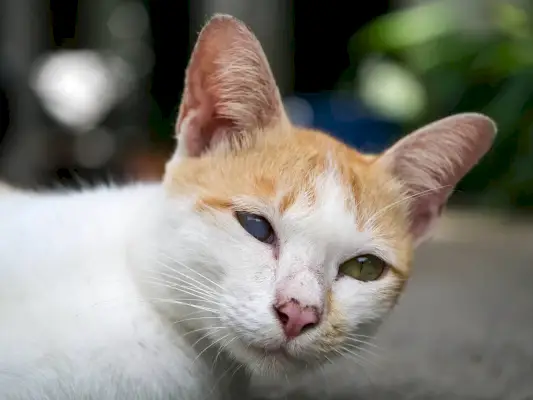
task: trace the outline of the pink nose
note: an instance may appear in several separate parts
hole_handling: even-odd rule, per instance
[[[299,336],[306,329],[311,328],[317,325],[319,321],[319,313],[315,307],[302,307],[299,302],[293,299],[288,302],[274,307],[278,318],[287,337],[292,338]]]

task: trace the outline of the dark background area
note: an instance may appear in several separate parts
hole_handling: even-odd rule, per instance
[[[439,0],[420,3],[413,1],[374,1],[355,8],[350,2],[282,1],[247,3],[239,9],[236,2],[213,1],[131,0],[1,0],[0,20],[0,176],[12,183],[23,186],[77,185],[82,182],[133,179],[157,179],[173,146],[173,126],[183,87],[183,76],[196,35],[212,11],[230,12],[234,10],[256,32],[274,66],[290,115],[295,121],[325,130],[363,151],[380,151],[406,133],[433,120],[458,112],[469,111],[483,112],[497,121],[500,130],[494,149],[461,183],[452,200],[455,204],[511,210],[529,210],[533,204],[533,111],[533,45],[532,2],[494,1],[473,0],[467,3]],[[83,134],[79,127],[67,124],[48,110],[55,106],[32,86],[30,78],[38,72],[42,56],[54,57],[66,50],[75,55],[78,50],[89,50],[101,55],[122,57],[136,76],[127,95],[117,99]],[[110,26],[113,13],[126,4],[143,8],[148,20],[147,30],[135,37],[118,37]],[[122,27],[136,27],[140,22],[127,13],[122,16]],[[262,17],[267,14],[269,20],[261,27]],[[55,83],[48,80],[48,91]],[[71,104],[78,100],[64,100]]]
[[[334,88],[340,76],[349,66],[348,41],[355,31],[375,17],[386,12],[389,6],[387,1],[375,1],[354,13],[351,5],[347,2],[335,2],[334,6],[324,7],[321,2],[310,1],[306,2],[287,2],[292,11],[293,35],[291,42],[294,56],[293,85],[291,92],[312,93],[328,91]],[[151,103],[144,112],[155,114],[149,107],[157,107],[158,134],[151,133],[151,140],[164,146],[172,146],[172,127],[183,88],[183,76],[195,37],[201,26],[192,26],[189,1],[154,0],[144,2],[150,19],[151,38],[154,60],[151,76],[145,86],[151,97]],[[49,0],[48,14],[50,38],[46,41],[41,51],[91,47],[91,42],[80,30],[80,6],[76,0]],[[108,162],[101,168],[90,170],[73,162],[65,161],[32,183],[48,185],[59,179],[64,184],[77,184],[79,178],[99,181],[109,175],[119,175],[123,173],[120,159]],[[5,85],[1,85],[1,137],[5,138],[9,123],[10,112],[16,107],[15,94],[10,100]],[[39,115],[43,124],[50,125],[48,129],[58,132],[64,129],[55,124],[39,109]],[[48,33],[43,28],[42,35]],[[112,114],[107,120],[114,119]]]

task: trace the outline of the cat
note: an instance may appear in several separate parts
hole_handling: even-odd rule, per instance
[[[453,115],[427,125],[404,137],[381,154],[362,155],[325,133],[293,126],[284,110],[281,97],[262,47],[247,25],[230,16],[217,14],[202,28],[186,71],[185,86],[175,128],[178,144],[160,182],[97,187],[78,191],[35,192],[14,190],[0,197],[0,399],[171,399],[188,400],[238,398],[248,390],[248,379],[277,383],[285,390],[329,363],[347,359],[363,345],[393,309],[409,278],[414,248],[428,237],[456,184],[491,148],[497,127],[490,118],[475,112]]]

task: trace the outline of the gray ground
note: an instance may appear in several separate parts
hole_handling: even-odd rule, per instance
[[[503,399],[516,400],[533,398],[533,250],[524,248],[507,249],[503,247],[466,244],[451,244],[439,243],[420,250],[413,279],[396,311],[385,326],[379,338],[381,358],[376,360],[382,367],[374,368],[367,383],[357,392],[365,394],[364,399]]]
[[[511,239],[485,240],[479,235],[475,240],[451,242],[441,241],[425,246],[419,250],[414,275],[398,307],[380,332],[377,342],[380,348],[378,358],[373,358],[374,367],[353,374],[354,383],[350,386],[341,400],[408,400],[480,399],[517,400],[533,399],[533,243],[525,234]],[[328,398],[325,387],[322,398]]]

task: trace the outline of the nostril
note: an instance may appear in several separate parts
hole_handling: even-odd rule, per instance
[[[289,321],[289,316],[275,307],[274,306],[274,310],[276,314],[278,319],[281,323],[282,325],[286,325]]]
[[[317,324],[315,323],[309,323],[302,326],[301,331],[302,332],[306,331],[313,328],[317,326]]]

